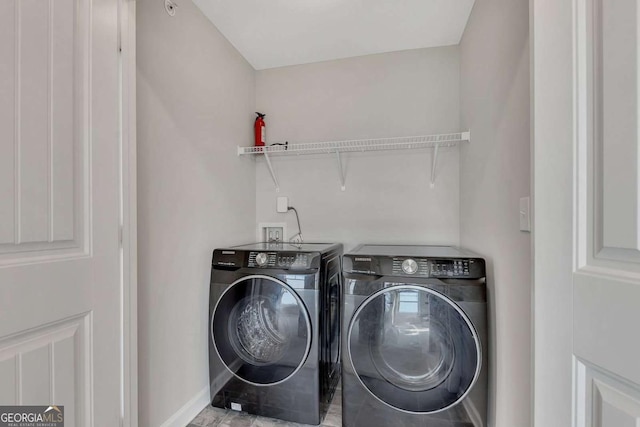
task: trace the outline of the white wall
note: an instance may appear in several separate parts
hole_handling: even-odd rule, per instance
[[[531,246],[530,233],[519,232],[519,198],[530,194],[530,145],[528,0],[477,0],[461,44],[461,109],[462,127],[472,129],[472,143],[462,148],[460,165],[461,177],[460,219],[461,223],[461,245],[488,257],[490,298],[495,314],[491,320],[493,341],[491,352],[492,389],[497,393],[494,401],[490,403],[490,427],[523,427],[531,425],[531,309]]]
[[[255,232],[254,162],[235,157],[235,146],[252,140],[251,127],[255,99],[254,71],[190,1],[180,1],[175,17],[171,18],[165,13],[162,0],[138,0],[137,5],[138,96],[139,296],[139,426],[156,427],[163,424],[194,397],[196,407],[188,406],[182,416],[188,421],[208,400],[208,351],[207,342],[208,292],[212,249],[216,247],[254,240]],[[173,425],[181,424],[178,416]]]
[[[260,71],[256,73],[256,111],[267,113],[267,143],[282,141],[302,142],[419,135],[460,131],[459,92],[459,47],[447,47],[397,52]],[[257,222],[287,222],[289,237],[296,232],[294,213],[278,214],[275,207],[277,195],[288,196],[299,212],[306,241],[339,241],[349,247],[366,242],[459,244],[459,187],[458,148],[441,150],[435,189],[428,188],[431,169],[431,150],[347,154],[343,156],[346,172],[346,192],[341,192],[335,156],[324,155],[274,158],[273,164],[281,186],[280,193],[276,193],[273,182],[263,159],[258,159],[256,175]]]

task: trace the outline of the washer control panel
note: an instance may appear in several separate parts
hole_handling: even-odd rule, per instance
[[[248,265],[250,267],[276,267],[276,260],[277,254],[274,252],[251,252],[249,256]]]
[[[293,269],[306,269],[311,268],[312,255],[305,253],[272,252],[250,252],[248,260],[248,267],[276,268]]]
[[[394,257],[393,260],[392,274],[402,275],[429,276],[429,265],[427,259],[414,258]]]
[[[403,261],[401,266],[404,273],[409,274],[415,274],[418,270],[418,265],[416,261],[412,259],[408,258],[410,259],[406,259]]]
[[[441,278],[452,277],[470,277],[470,265],[473,260],[461,259],[455,259],[451,260],[447,259],[448,260],[433,260],[431,264],[431,277]]]

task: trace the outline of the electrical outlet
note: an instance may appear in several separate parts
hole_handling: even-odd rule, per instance
[[[289,205],[288,202],[288,197],[284,196],[280,197],[277,197],[277,212],[280,213],[286,213],[288,210]]]
[[[273,242],[277,243],[283,241],[283,227],[264,227],[264,233],[263,242]]]
[[[257,240],[261,242],[281,243],[285,241],[286,229],[286,223],[261,223],[258,225],[257,236]]]

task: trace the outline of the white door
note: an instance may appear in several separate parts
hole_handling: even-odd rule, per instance
[[[0,405],[64,405],[65,426],[97,426],[112,427],[121,425],[122,399],[122,337],[121,310],[122,286],[119,232],[121,211],[120,192],[120,106],[117,0],[3,0],[0,16]]]
[[[607,427],[636,427],[640,425],[640,41],[640,3],[636,0],[532,0],[532,32],[534,113],[535,275],[534,302],[535,320],[534,413],[536,427],[602,426]]]

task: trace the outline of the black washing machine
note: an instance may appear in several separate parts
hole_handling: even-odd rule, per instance
[[[487,304],[484,260],[475,254],[452,247],[362,245],[344,256],[344,262],[343,385],[343,427],[379,427],[392,425],[410,427],[485,427],[487,420]]]
[[[343,249],[341,244],[310,244],[259,243],[215,250],[213,254],[210,294],[210,318],[209,357],[211,396],[213,406],[306,424],[320,424],[329,406],[341,374],[340,329],[342,288],[341,259]]]

